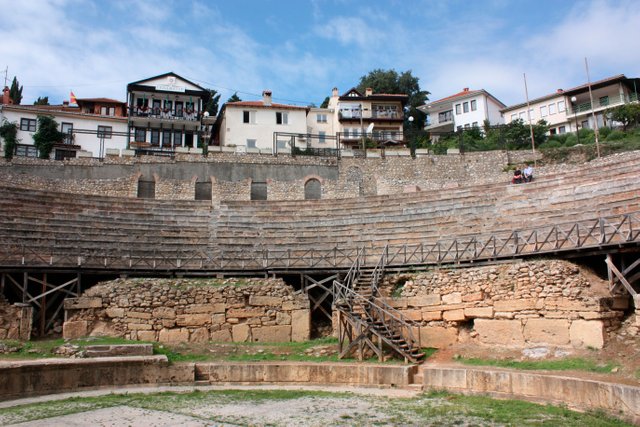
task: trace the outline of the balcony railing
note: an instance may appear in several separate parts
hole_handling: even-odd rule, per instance
[[[130,108],[130,115],[133,117],[146,117],[167,120],[179,120],[198,121],[198,112],[184,109],[168,109],[158,108],[138,107]]]
[[[594,101],[595,109],[610,107],[638,101],[638,95],[635,93],[626,94],[603,97],[596,101]],[[566,114],[578,114],[592,111],[592,106],[590,101],[572,105],[570,103]]]
[[[341,110],[339,113],[339,120],[360,119],[379,119],[398,120],[404,119],[403,115],[396,111],[370,111],[366,109],[362,112],[359,110]]]
[[[374,143],[383,144],[389,143],[394,144],[403,144],[405,141],[403,132],[397,131],[381,131],[377,132],[375,131],[370,133],[342,132],[337,133],[339,142],[349,142],[360,141],[364,138],[366,140],[373,141]]]

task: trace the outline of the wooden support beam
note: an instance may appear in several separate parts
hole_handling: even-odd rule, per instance
[[[611,271],[618,279],[629,293],[631,295],[635,298],[638,294],[628,281],[626,279],[623,274],[619,271],[612,261],[610,257],[608,256],[605,261],[608,267]]]

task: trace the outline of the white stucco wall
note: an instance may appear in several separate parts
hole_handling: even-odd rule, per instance
[[[34,145],[33,136],[34,132],[20,130],[20,123],[22,118],[37,120],[37,115],[51,115],[61,128],[62,123],[72,123],[74,130],[86,130],[96,132],[99,126],[110,126],[113,132],[127,132],[127,118],[119,118],[104,116],[93,116],[83,115],[65,112],[28,110],[17,107],[3,106],[1,116],[8,121],[17,123],[18,127],[18,132],[17,136],[20,144]],[[96,134],[87,134],[75,133],[74,138],[73,145],[79,145],[83,151],[91,152],[93,157],[98,157],[100,154],[100,140]],[[122,149],[126,148],[126,137],[113,135],[111,138],[105,138],[104,143],[104,149]]]
[[[275,108],[234,106],[228,105],[225,110],[220,133],[221,145],[241,147],[247,147],[247,140],[254,139],[256,142],[256,148],[263,149],[272,149],[273,145],[274,132],[285,132],[303,134],[307,134],[307,118],[305,109],[281,109]],[[276,112],[288,113],[288,124],[276,124]],[[243,111],[250,111],[252,115],[255,119],[253,123],[243,123]]]

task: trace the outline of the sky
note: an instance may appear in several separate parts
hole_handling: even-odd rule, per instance
[[[485,89],[508,106],[525,101],[524,73],[530,99],[586,83],[585,57],[588,61],[592,81],[620,74],[640,78],[640,2],[636,0],[251,0],[188,1],[184,0],[0,0],[3,18],[0,22],[0,70],[8,70],[9,85],[14,75],[24,87],[22,104],[31,104],[40,96],[48,96],[52,104],[60,104],[73,91],[77,98],[106,97],[125,100],[127,83],[172,71],[204,87],[219,91],[223,102],[236,92],[242,100],[259,100],[264,89],[272,90],[274,102],[303,105],[320,104],[335,86],[342,93],[357,85],[361,77],[375,69],[411,71],[432,101],[460,92],[463,88]]]

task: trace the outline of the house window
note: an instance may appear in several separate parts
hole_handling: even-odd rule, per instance
[[[151,130],[150,135],[150,143],[155,146],[159,145],[160,143],[160,131],[158,130]]]
[[[97,136],[98,138],[111,139],[112,137],[112,127],[110,126],[98,126],[97,131]]]
[[[110,107],[102,106],[100,110],[100,114],[102,115],[109,116],[115,116],[115,107]]]
[[[276,124],[279,124],[284,125],[288,124],[288,113],[284,112],[276,112]]]
[[[511,117],[511,121],[513,121],[517,120],[518,117],[517,114],[512,114]]]
[[[56,149],[55,152],[55,160],[63,160],[67,159],[76,158],[76,151],[74,150],[68,150]]]
[[[21,118],[20,125],[20,130],[25,131],[31,132],[35,132],[36,130],[36,119],[31,119]]]
[[[470,126],[468,123],[464,125],[464,128],[465,130],[470,128]]]
[[[174,147],[178,146],[182,146],[182,132],[180,131],[175,131],[173,137],[173,145]]]
[[[318,141],[320,144],[324,144],[326,141],[326,132],[324,131],[319,131],[319,136]]]
[[[170,130],[166,130],[162,132],[162,145],[165,147],[171,147],[172,133]]]
[[[558,112],[564,112],[566,108],[565,107],[565,102],[563,101],[559,101],[557,104],[558,108]]]
[[[256,139],[247,139],[246,142],[246,147],[249,148],[256,148]]]
[[[18,144],[16,145],[15,154],[16,156],[25,157],[36,157],[38,156],[38,152],[36,147],[32,145]]]
[[[599,98],[599,102],[600,106],[605,106],[609,105],[609,96],[603,96]]]
[[[472,125],[472,127],[477,128],[478,126],[478,122],[473,122]]]
[[[256,120],[255,119],[255,111],[250,111],[246,110],[244,111],[243,112],[243,123],[250,124],[255,124]]]
[[[531,120],[534,120],[535,116],[534,111],[534,109],[529,109],[529,117],[527,117]]]
[[[462,131],[463,129],[464,128],[460,125],[458,126],[457,127],[457,131]]]
[[[519,119],[524,121],[525,119],[526,113],[527,112],[523,111],[519,113]]]
[[[548,105],[548,109],[549,115],[552,115],[556,113],[556,104],[554,103]]]
[[[476,111],[477,109],[477,101],[475,100],[471,100],[470,103],[471,107],[471,111]]]
[[[73,142],[73,123],[62,122],[61,125],[61,132],[65,134],[65,137],[63,142],[66,144],[72,144]]]
[[[461,104],[456,104],[455,108],[456,114],[457,115],[461,114]]]
[[[327,123],[327,115],[325,114],[317,114],[317,123]]]
[[[135,128],[135,141],[138,142],[146,142],[146,129],[144,128]]]
[[[558,133],[561,134],[567,133],[566,132],[566,127],[564,126],[560,126],[558,129]]]
[[[541,106],[540,109],[540,116],[542,117],[546,117],[547,115],[547,106]]]
[[[469,104],[468,102],[464,102],[463,105],[463,112],[465,113],[469,112]]]

